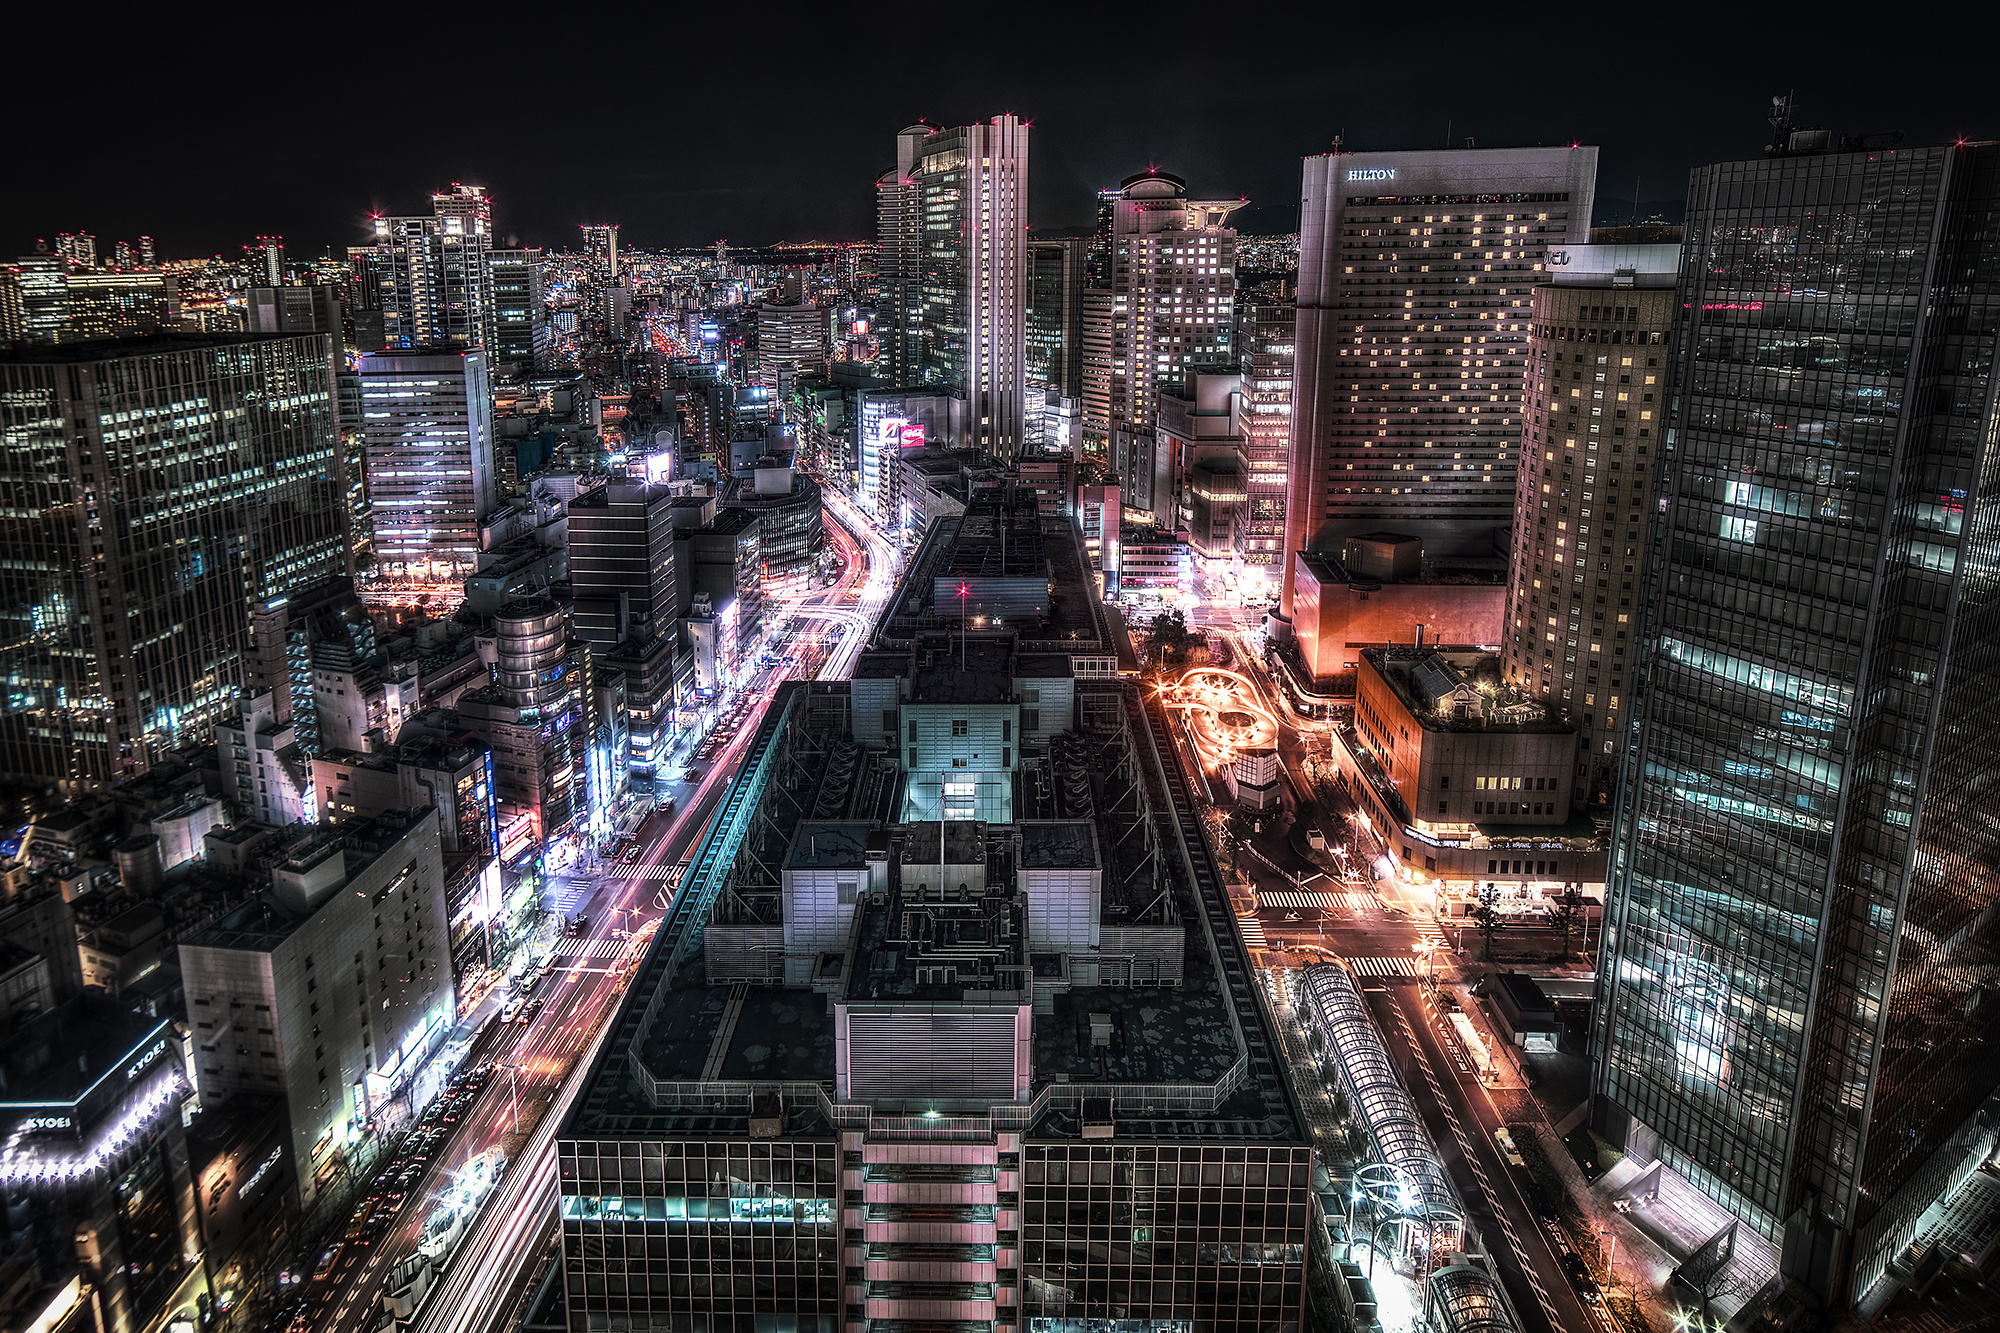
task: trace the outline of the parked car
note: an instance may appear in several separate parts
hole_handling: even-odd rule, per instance
[[[1507,1126],[1494,1130],[1494,1137],[1501,1155],[1512,1166],[1525,1166],[1524,1158],[1519,1151],[1511,1133]]]

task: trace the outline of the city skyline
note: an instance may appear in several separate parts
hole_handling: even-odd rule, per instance
[[[1284,70],[1279,37],[1250,34],[1229,49],[1117,34],[1117,76],[1096,77],[1090,26],[1060,48],[1029,35],[979,42],[977,55],[939,64],[926,53],[953,47],[950,22],[928,18],[918,31],[823,37],[815,46],[815,68],[898,68],[899,78],[841,80],[839,117],[849,125],[964,124],[1012,110],[1039,130],[1032,224],[1041,232],[1089,227],[1097,191],[1151,165],[1203,183],[1213,195],[1257,201],[1236,220],[1246,235],[1295,231],[1297,159],[1328,150],[1336,135],[1364,150],[1600,143],[1605,151],[1600,207],[1629,213],[1636,182],[1641,212],[1680,204],[1688,169],[1757,153],[1768,95],[1795,90],[1804,120],[1849,133],[1902,129],[1908,143],[1938,143],[1981,131],[1970,51],[1939,53],[1921,81],[1847,53],[1835,39],[1737,32],[1728,62],[1716,62],[1697,32],[1680,39],[1636,30],[1659,74],[1614,97],[1528,92],[1499,104],[1476,87],[1508,61],[1557,68],[1621,40],[1616,29],[1533,34],[1423,53],[1423,66],[1391,28],[1352,30],[1325,64]],[[570,248],[584,223],[619,221],[622,245],[649,248],[869,237],[874,227],[868,180],[889,162],[877,134],[799,135],[802,96],[741,96],[726,64],[675,70],[669,105],[709,116],[700,131],[638,142],[609,127],[657,109],[649,80],[600,89],[577,118],[507,118],[403,135],[395,129],[403,81],[392,71],[346,70],[338,91],[269,119],[233,114],[245,104],[227,79],[161,99],[143,72],[183,47],[191,62],[213,57],[191,33],[102,38],[84,122],[101,124],[86,171],[58,136],[22,138],[3,253],[30,253],[35,239],[78,227],[101,236],[156,235],[164,255],[230,254],[256,234],[284,236],[293,255],[339,254],[362,239],[371,211],[400,215],[452,181],[486,185],[495,198],[499,243]],[[518,60],[512,29],[457,37],[470,59]],[[193,164],[228,170],[229,191],[189,189]],[[669,49],[699,37],[700,19],[655,31]],[[598,30],[645,34],[651,25],[612,12]],[[203,130],[230,123],[227,148],[202,149]],[[27,106],[56,71],[24,73]],[[147,145],[180,141],[183,151],[161,155]],[[300,28],[291,40],[310,50],[312,30]],[[145,137],[111,132],[144,122]],[[260,30],[284,37],[286,19]]]
[[[482,17],[439,40],[410,19],[344,68],[288,15],[222,24],[98,37],[73,84],[62,136],[19,133],[22,244],[0,235],[0,842],[0,1327],[32,1333],[615,1333],[623,1327],[769,1333],[1696,1333],[1974,1328],[2000,1256],[2000,712],[2000,137],[1968,138],[1970,56],[1867,71],[1815,39],[1684,23],[1666,38],[1616,20],[1431,37],[1348,27],[1335,46],[1285,10],[1124,22],[1034,16],[751,31],[601,8],[563,26]]]

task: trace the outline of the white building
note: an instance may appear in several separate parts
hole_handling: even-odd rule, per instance
[[[216,1106],[237,1095],[286,1097],[303,1207],[339,1174],[347,1152],[389,1100],[410,1089],[424,1062],[449,1033],[454,1001],[447,900],[436,810],[386,812],[366,822],[327,826],[301,839],[273,872],[270,888],[178,946],[194,1041],[195,1079],[204,1106]]]
[[[363,416],[364,464],[373,514],[376,558],[383,572],[411,577],[460,579],[476,570],[481,525],[494,507],[494,469],[488,364],[484,350],[381,351],[360,356],[358,368]]]

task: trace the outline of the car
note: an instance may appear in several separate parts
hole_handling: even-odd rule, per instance
[[[1575,1293],[1586,1303],[1595,1304],[1600,1300],[1599,1287],[1581,1256],[1572,1251],[1563,1253],[1560,1262],[1564,1273]]]
[[[502,1011],[500,1021],[504,1023],[510,1023],[515,1021],[525,1004],[524,1000],[516,999],[509,1002]]]
[[[330,1277],[344,1247],[344,1243],[337,1242],[324,1252],[314,1272],[312,1280],[316,1282],[323,1281]]]
[[[671,797],[656,804],[656,813],[662,815],[666,815],[670,816],[675,810],[675,802]]]
[[[642,846],[635,844],[626,851],[620,859],[624,863],[630,864],[640,860],[644,851]]]
[[[1519,1167],[1525,1166],[1525,1161],[1518,1149],[1510,1130],[1505,1126],[1494,1130],[1494,1137],[1501,1155],[1509,1164]]]
[[[699,768],[691,767],[686,770],[683,776],[683,781],[692,783],[700,781],[703,775]]]
[[[529,1003],[523,1013],[521,1022],[529,1022],[541,1012],[546,1002],[544,998],[537,998]]]
[[[543,978],[548,976],[557,968],[557,960],[554,954],[550,954],[542,959],[536,973]]]

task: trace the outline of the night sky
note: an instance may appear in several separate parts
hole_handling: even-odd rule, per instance
[[[79,228],[111,242],[151,233],[166,257],[230,253],[255,234],[282,234],[295,257],[360,242],[367,212],[427,213],[427,192],[456,180],[490,187],[503,239],[575,249],[579,222],[619,221],[627,245],[647,247],[873,237],[873,176],[892,162],[894,131],[918,118],[949,125],[1011,111],[1031,120],[1031,213],[1040,231],[1088,227],[1094,190],[1153,165],[1185,177],[1197,196],[1251,198],[1237,227],[1256,234],[1295,230],[1300,157],[1326,150],[1337,132],[1355,149],[1579,142],[1601,146],[1598,220],[1625,220],[1637,181],[1641,211],[1677,218],[1690,166],[1759,155],[1770,94],[1794,89],[1802,121],[1846,133],[1901,129],[1909,146],[2000,135],[1982,42],[1937,28],[1920,7],[1865,34],[1823,12],[1788,26],[1842,29],[1830,37],[1731,22],[1689,8],[1624,31],[1596,17],[1511,6],[1412,9],[1423,29],[1356,28],[1319,5],[1293,23],[1278,5],[1122,6],[1115,24],[1080,6],[1028,5],[1002,34],[911,12],[892,23],[871,6],[702,6],[645,7],[449,8],[432,28],[409,7],[151,10],[142,21],[42,5],[15,23],[14,90],[1,256],[30,253],[36,239]]]

